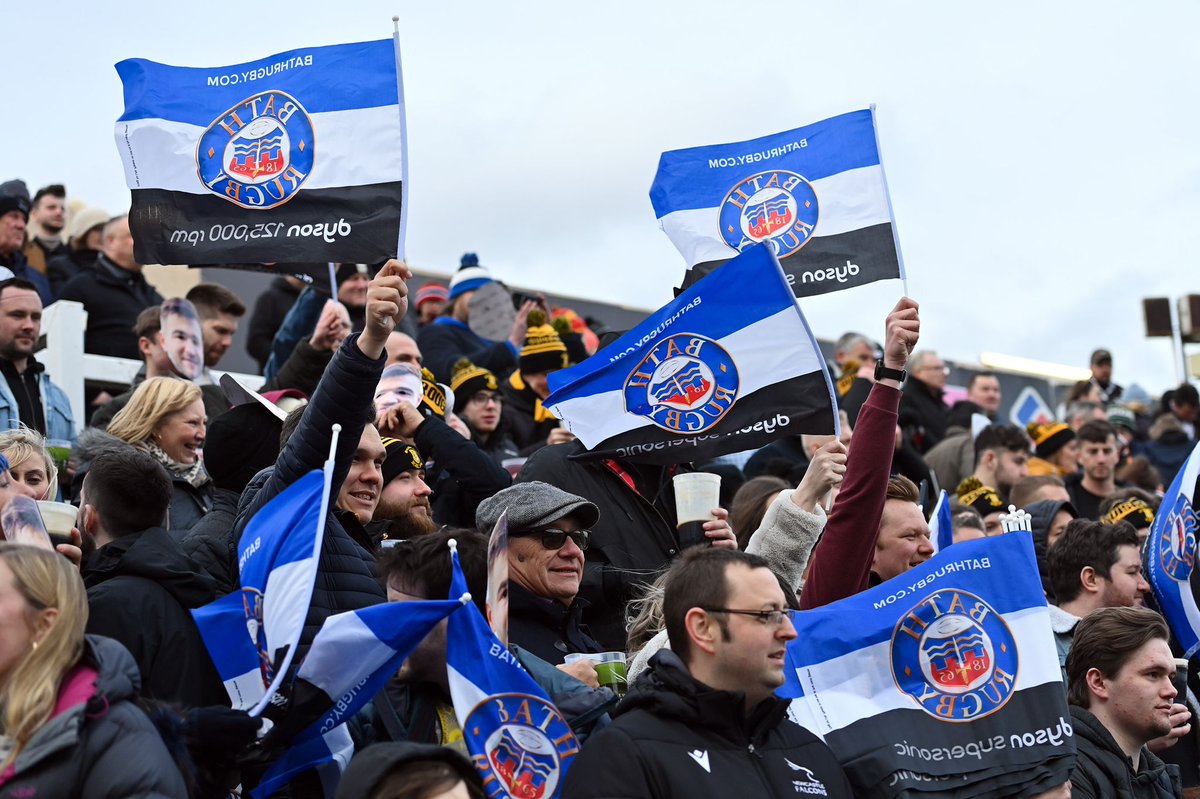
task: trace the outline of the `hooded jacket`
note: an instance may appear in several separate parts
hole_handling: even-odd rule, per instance
[[[1134,772],[1131,763],[1106,727],[1086,709],[1072,705],[1070,709],[1078,754],[1077,764],[1071,776],[1072,799],[1171,799],[1183,796],[1178,767],[1166,764],[1143,746],[1140,754],[1138,771]]]
[[[787,718],[788,701],[770,696],[746,714],[744,693],[715,690],[693,679],[678,656],[667,649],[658,653],[617,709],[613,723],[596,734],[580,752],[566,778],[562,794],[576,799],[693,798],[738,796],[775,797],[808,796],[853,797],[850,783],[832,752],[819,738]]]
[[[0,799],[48,799],[55,797],[144,799],[184,799],[188,796],[184,781],[156,728],[134,702],[140,685],[137,667],[122,645],[105,638],[87,635],[82,661],[64,677],[53,716],[34,734],[11,768],[0,776]]]
[[[1060,510],[1067,510],[1074,518],[1078,518],[1078,514],[1071,502],[1058,500],[1041,500],[1028,505],[1023,509],[1029,514],[1035,554],[1043,588],[1049,602],[1053,603],[1055,598],[1049,574],[1048,549],[1049,545],[1048,536],[1055,517]]]
[[[212,509],[212,483],[208,483],[201,488],[197,488],[176,475],[170,475],[172,480],[172,498],[168,510],[167,529],[180,539]],[[100,455],[134,447],[128,443],[99,429],[87,428],[80,434],[72,455],[78,465],[72,484],[76,500],[83,485],[84,478],[93,460]]]
[[[178,703],[188,708],[228,703],[228,698],[189,611],[212,601],[217,597],[212,579],[199,571],[170,533],[159,527],[119,537],[91,554],[84,564],[83,573],[89,604],[88,633],[115,638],[132,654],[141,675],[142,693],[149,698]]]

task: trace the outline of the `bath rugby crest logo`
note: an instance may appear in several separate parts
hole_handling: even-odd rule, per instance
[[[263,622],[263,593],[253,588],[241,588],[247,633],[258,654],[260,672],[264,687],[269,686],[273,678],[273,667],[271,657],[267,647]]]
[[[657,426],[674,433],[689,434],[706,430],[719,422],[736,401],[739,385],[739,377],[735,364],[727,351],[711,339],[696,334],[676,334],[658,342],[632,371],[626,380],[623,392],[626,411],[646,417]]]
[[[315,150],[314,132],[310,117],[298,100],[283,92],[269,90],[252,96],[217,117],[205,131],[198,142],[196,156],[199,178],[211,192],[241,207],[252,209],[270,209],[285,203],[294,196],[312,172]]]
[[[942,721],[965,722],[988,715],[1003,707],[1013,693],[1018,673],[1018,654],[1015,640],[1004,619],[980,598],[965,591],[947,589],[932,593],[911,608],[896,625],[891,642],[892,671],[898,688],[913,699],[926,712]]]
[[[1174,504],[1166,514],[1166,522],[1154,534],[1160,537],[1158,544],[1161,565],[1168,576],[1179,582],[1188,582],[1195,563],[1197,522],[1194,510],[1185,496],[1180,495]]]
[[[719,207],[719,223],[721,236],[728,246],[740,251],[756,243],[768,242],[778,258],[789,256],[807,244],[813,234],[819,215],[817,196],[811,184],[799,174],[781,170],[773,170],[754,175],[741,181],[730,190]]]
[[[516,799],[540,799],[554,795],[565,771],[579,748],[577,739],[555,706],[541,698],[524,694],[503,694],[490,697],[480,704],[469,714],[463,727],[473,761],[483,780],[486,796]]]

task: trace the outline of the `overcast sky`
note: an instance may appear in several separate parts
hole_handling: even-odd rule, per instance
[[[876,102],[883,155],[912,295],[922,303],[922,344],[969,363],[988,350],[1082,366],[1093,348],[1104,345],[1114,352],[1116,380],[1160,391],[1177,381],[1169,339],[1144,339],[1140,297],[1200,293],[1200,273],[1193,264],[1200,232],[1200,150],[1197,146],[1200,6],[1194,3],[1014,2],[983,11],[978,4],[930,3],[537,2],[207,2],[199,5],[127,0],[118,9],[95,3],[23,3],[5,13],[11,26],[5,42],[8,111],[0,138],[0,180],[19,175],[32,187],[63,181],[72,195],[115,212],[130,202],[111,131],[123,107],[114,62],[137,56],[184,66],[227,66],[298,47],[387,37],[399,13],[408,106],[410,174],[408,256],[414,266],[450,272],[467,249],[507,282],[649,308],[667,301],[684,263],[657,225],[647,194],[661,151],[769,135]],[[801,302],[815,333],[832,338],[852,327],[882,338],[884,316],[902,290],[894,280]]]

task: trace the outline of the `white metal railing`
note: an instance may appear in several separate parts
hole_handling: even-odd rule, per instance
[[[85,417],[84,386],[88,381],[125,386],[130,385],[142,365],[141,361],[84,353],[84,334],[87,322],[87,313],[81,303],[59,300],[44,309],[41,330],[42,338],[38,358],[45,366],[49,378],[67,394],[78,429],[82,429]],[[264,377],[257,375],[227,372],[250,391],[257,391],[264,384]],[[226,372],[214,371],[213,376],[217,379]]]

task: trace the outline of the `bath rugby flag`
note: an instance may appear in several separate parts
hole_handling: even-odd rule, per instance
[[[590,450],[586,457],[618,457],[641,462],[670,464],[758,448],[778,438],[799,433],[827,434],[835,431],[836,404],[825,362],[770,247],[758,244],[698,282],[625,335],[577,366],[550,373],[547,406]]]
[[[507,648],[499,642],[476,605],[470,602],[449,616],[446,647],[447,675],[452,701],[470,756],[482,779],[485,795],[491,799],[554,799],[560,796],[563,780],[579,748],[578,740],[558,709]],[[457,554],[453,549],[451,598],[466,594],[466,583]]]
[[[201,264],[337,261],[374,263],[402,252],[402,191],[405,168],[403,107],[396,42],[387,40],[300,49],[229,67],[184,68],[134,58],[115,65],[123,83],[125,108],[116,125],[116,141],[132,196],[130,219],[137,260],[144,263]]]
[[[1158,604],[1172,631],[1190,659],[1200,648],[1200,615],[1194,587],[1198,529],[1194,505],[1200,469],[1200,445],[1197,445],[1172,482],[1155,516],[1147,545],[1144,568]]]
[[[935,552],[941,551],[953,544],[953,524],[948,492],[942,489],[929,520],[930,538]]]
[[[683,256],[690,269],[684,287],[755,243],[769,244],[780,260],[798,297],[820,294],[904,275],[877,139],[873,109],[863,109],[786,132],[747,141],[663,152],[649,196],[661,226]]]
[[[240,589],[192,612],[198,629],[234,707],[258,716],[274,695],[293,661],[311,599],[323,537],[334,463],[327,461],[323,470],[310,471],[261,508],[249,521],[239,543]]]
[[[825,740],[844,766],[859,798],[928,795],[971,797],[1029,795],[1066,782],[1074,762],[1073,732],[1030,533],[1019,532],[953,545],[920,566],[853,597],[793,616],[798,638],[788,644],[785,695],[793,698],[790,717]]]

